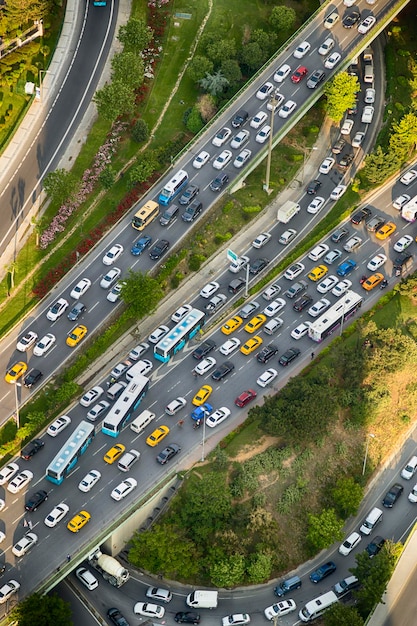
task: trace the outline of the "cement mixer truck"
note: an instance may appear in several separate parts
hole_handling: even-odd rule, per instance
[[[112,585],[116,587],[120,587],[125,583],[126,583],[130,576],[129,571],[117,561],[114,557],[104,554],[98,548],[95,552],[88,556],[88,560],[91,566],[99,572],[100,572],[104,579],[108,581]]]

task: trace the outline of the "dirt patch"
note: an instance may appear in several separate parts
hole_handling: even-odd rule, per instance
[[[237,456],[232,457],[234,461],[243,462],[264,451],[270,447],[278,443],[280,439],[275,437],[269,436],[264,436],[253,445],[248,445],[244,446]]]

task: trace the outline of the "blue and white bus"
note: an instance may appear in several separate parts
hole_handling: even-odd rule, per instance
[[[166,185],[162,190],[159,196],[159,203],[166,206],[176,197],[185,186],[188,181],[188,173],[184,170],[179,170],[173,177]]]
[[[65,478],[77,463],[78,459],[86,450],[95,437],[95,429],[94,425],[86,421],[81,421],[80,423],[64,445],[46,469],[46,479],[58,485],[62,483]]]
[[[137,409],[146,393],[149,386],[149,379],[142,375],[137,375],[128,385],[107,414],[102,423],[102,433],[116,438],[132,416],[133,412]]]
[[[183,348],[188,340],[194,337],[202,328],[205,322],[205,313],[197,309],[192,309],[168,334],[155,345],[154,350],[154,354],[155,358],[163,362],[168,362],[170,358]]]
[[[352,291],[347,291],[338,301],[309,326],[308,335],[313,341],[320,342],[327,336],[331,334],[335,329],[339,327],[361,307],[363,300],[362,296]]]

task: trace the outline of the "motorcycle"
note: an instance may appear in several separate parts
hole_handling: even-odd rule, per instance
[[[367,276],[366,275],[362,275],[361,280],[360,278],[360,282],[361,286],[367,279]]]
[[[201,425],[201,420],[199,419],[197,420],[196,420],[193,426],[193,429],[198,429]]]
[[[0,576],[3,576],[4,572],[5,574],[6,569],[6,565],[2,565],[0,568]]]
[[[381,282],[380,287],[381,290],[387,287],[388,283],[388,281],[389,280],[385,279]]]

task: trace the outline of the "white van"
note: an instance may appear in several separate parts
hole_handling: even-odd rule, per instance
[[[210,609],[217,608],[218,602],[218,591],[210,590],[195,590],[187,596],[186,601],[187,605],[197,609],[202,608],[206,608]]]
[[[125,453],[121,458],[118,463],[118,469],[124,472],[129,471],[133,465],[140,457],[140,453],[135,449],[131,449],[130,451]]]
[[[138,434],[144,430],[148,424],[150,424],[155,417],[156,417],[155,413],[148,410],[144,410],[132,423],[130,427],[134,432]]]
[[[382,520],[383,516],[383,512],[378,507],[374,507],[368,515],[360,528],[360,532],[365,535],[370,535],[373,530],[374,530],[376,525]]]
[[[329,608],[334,604],[338,602],[338,599],[334,591],[330,591],[309,602],[299,611],[299,617],[301,621],[306,622],[312,621],[320,616]]]
[[[152,370],[153,366],[152,362],[148,359],[140,360],[128,369],[126,373],[126,379],[130,382],[134,378],[139,375],[145,376]]]

